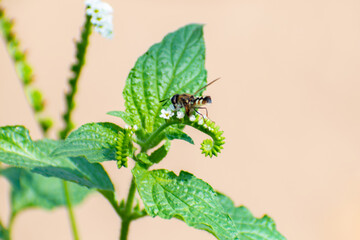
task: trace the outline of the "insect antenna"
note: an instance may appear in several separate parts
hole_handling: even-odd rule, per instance
[[[220,79],[220,77],[216,79],[204,86],[198,90],[193,94],[195,96],[198,92],[207,87],[215,82]]]
[[[168,101],[171,100],[168,98],[168,99],[164,99],[159,102],[163,103],[162,107],[163,106],[167,104]],[[164,102],[164,103],[163,102]]]

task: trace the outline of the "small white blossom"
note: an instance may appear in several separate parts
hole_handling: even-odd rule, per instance
[[[191,115],[189,118],[190,121],[195,121],[196,119],[195,115]]]
[[[199,125],[203,125],[204,121],[203,118],[200,118],[200,120],[198,122]]]
[[[132,128],[128,125],[126,123],[124,128],[127,129],[129,129]]]
[[[171,110],[167,110],[163,109],[162,108],[160,117],[166,119],[170,119],[170,116],[171,118],[174,114]]]
[[[133,126],[134,131],[137,131],[138,130],[138,126],[136,125]]]
[[[185,115],[184,112],[180,111],[177,111],[177,118],[180,119],[184,118]]]
[[[85,4],[87,8],[86,10],[86,14],[91,17],[91,22],[95,28],[95,30],[99,33],[104,37],[108,38],[112,38],[113,32],[113,18],[112,14],[113,10],[111,6],[107,3],[103,2],[99,0],[85,0]]]

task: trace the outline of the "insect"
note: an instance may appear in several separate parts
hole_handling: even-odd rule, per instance
[[[166,99],[159,101],[161,102],[165,102],[163,106],[170,100],[175,110],[178,110],[184,107],[187,116],[190,116],[191,112],[194,111],[202,116],[204,116],[202,114],[197,111],[197,109],[205,109],[206,111],[206,116],[208,116],[208,112],[206,107],[202,107],[207,103],[211,103],[212,101],[210,96],[198,97],[195,96],[198,92],[220,79],[219,77],[208,84],[204,86],[194,93],[193,95],[185,93],[181,94],[177,94],[173,95],[170,99]]]

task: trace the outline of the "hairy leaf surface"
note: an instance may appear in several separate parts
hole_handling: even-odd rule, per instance
[[[161,42],[154,45],[143,55],[139,58],[128,76],[123,93],[125,100],[126,111],[131,117],[133,121],[140,129],[146,133],[150,133],[156,130],[165,120],[159,117],[163,105],[160,101],[166,99],[170,99],[175,93],[187,93],[192,94],[206,84],[206,72],[204,64],[205,56],[205,49],[203,37],[203,25],[191,24],[179,29],[176,31],[167,35]],[[146,137],[146,134],[142,136]]]
[[[131,126],[135,125],[134,124],[133,119],[132,121],[131,115],[128,114],[128,113],[121,111],[111,111],[107,113],[109,115],[121,118],[123,119],[125,123]]]
[[[189,143],[194,144],[194,143],[191,137],[179,129],[177,129],[173,127],[169,127],[166,132],[165,135],[169,140],[180,139],[178,140],[183,140]]]
[[[205,182],[189,173],[182,171],[179,176],[167,170],[158,170],[148,171],[138,165],[133,169],[133,173],[139,193],[147,211],[150,216],[159,216],[165,219],[176,217],[181,219],[190,226],[210,232],[219,239],[237,239],[239,232],[234,222],[220,204],[216,192]]]
[[[148,171],[137,164],[133,170],[133,172],[138,190],[146,210],[150,216],[160,216],[161,218],[168,219],[175,217],[181,219],[190,226],[210,232],[219,239],[234,239],[265,240],[286,240],[277,230],[273,221],[267,215],[260,219],[255,218],[245,207],[235,207],[229,198],[221,194],[217,194],[211,186],[205,182],[189,173],[183,171],[177,176],[172,172],[163,169],[159,170]]]
[[[167,154],[170,148],[171,143],[169,142],[171,141],[166,141],[163,145],[154,151],[153,151],[149,157],[150,162],[155,163],[159,163]]]
[[[84,156],[88,161],[92,163],[97,162],[101,162],[109,160],[116,160],[116,142],[118,134],[122,129],[118,126],[112,123],[102,122],[104,123],[90,123],[82,125],[81,127],[71,133],[62,144],[61,144],[52,152],[52,156],[67,156],[71,157]]]
[[[271,218],[266,215],[261,218],[255,218],[247,208],[243,206],[235,207],[233,201],[228,197],[222,194],[218,193],[219,200],[225,211],[229,214],[231,218],[235,223],[239,231],[238,235],[239,239],[264,240],[286,240],[276,229],[275,222]]]
[[[61,179],[52,177],[45,177],[39,174],[35,174],[25,169],[12,167],[0,171],[0,174],[7,178],[11,184],[11,201],[13,214],[30,207],[39,207],[45,209],[53,209],[53,208],[66,205],[65,192],[64,194],[63,182]],[[68,182],[68,189],[70,198],[73,204],[79,204],[91,191],[87,188],[74,183]]]
[[[46,140],[34,141],[30,138],[28,130],[21,126],[8,126],[0,128],[0,161],[12,166],[25,168],[37,173],[50,177],[51,176],[74,182],[89,188],[95,188],[107,190],[113,190],[113,186],[107,174],[101,165],[89,163],[84,157],[73,157],[53,156],[50,154],[62,141]]]

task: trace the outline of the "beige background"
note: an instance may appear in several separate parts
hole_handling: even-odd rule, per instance
[[[221,80],[207,90],[214,100],[209,109],[210,117],[222,127],[227,139],[224,151],[218,158],[208,159],[200,154],[199,145],[204,136],[197,131],[186,129],[196,142],[195,147],[185,142],[175,141],[167,159],[158,166],[177,171],[186,170],[207,181],[215,188],[232,197],[237,205],[244,204],[258,217],[268,213],[276,222],[278,230],[290,240],[311,240],[360,239],[360,74],[360,2],[348,0],[313,0],[297,1],[281,0],[195,1],[141,0],[129,1],[111,0],[114,11],[115,36],[113,40],[102,39],[97,33],[92,35],[87,62],[80,83],[74,119],[78,125],[93,121],[111,121],[123,125],[120,120],[106,115],[107,110],[124,110],[122,91],[128,73],[138,57],[167,33],[191,22],[206,23],[205,36],[207,51],[207,65],[209,80],[221,76]],[[84,6],[82,1],[66,0],[2,0],[8,15],[16,19],[16,30],[36,74],[36,86],[44,90],[49,114],[57,120],[56,129],[62,125],[58,114],[64,110],[63,94],[67,88],[66,80],[69,76],[69,64],[73,62],[74,48],[73,39],[79,37],[79,30],[84,18]],[[21,124],[30,129],[33,138],[40,138],[40,132],[23,95],[21,87],[2,41],[0,48],[0,125]],[[71,239],[66,210],[60,209],[55,211],[27,210],[16,219],[13,236],[15,240],[24,239]],[[108,203],[100,195],[93,195],[75,210],[82,239],[118,239],[120,221]],[[215,239],[205,232],[195,230],[176,220],[167,221],[148,217],[132,223],[129,239]],[[126,195],[130,177],[129,169],[118,170],[113,163],[106,163],[120,197]],[[5,219],[8,213],[8,186],[5,180],[0,179],[0,218]]]

